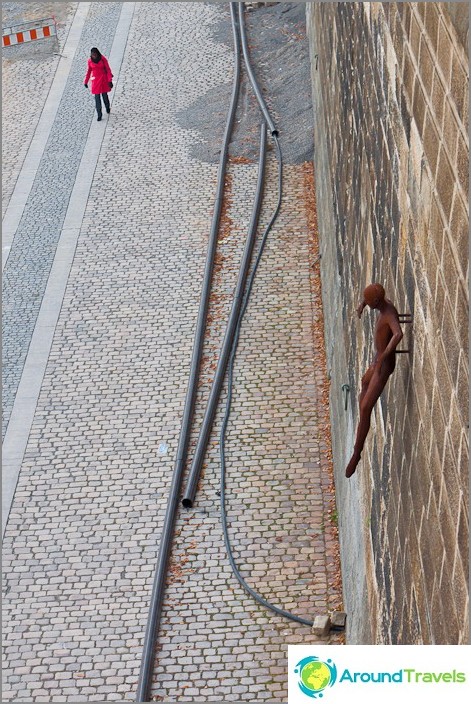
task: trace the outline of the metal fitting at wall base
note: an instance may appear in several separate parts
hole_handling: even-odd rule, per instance
[[[339,611],[335,611],[330,614],[320,614],[315,617],[312,629],[313,634],[322,637],[327,637],[330,631],[342,631],[345,629],[347,613]]]
[[[331,630],[337,631],[341,631],[345,630],[346,624],[346,620],[347,616],[346,612],[340,611],[333,611],[330,616],[331,626]]]

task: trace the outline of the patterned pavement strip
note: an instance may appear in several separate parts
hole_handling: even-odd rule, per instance
[[[90,134],[83,151],[82,157],[71,193],[53,261],[17,390],[2,448],[3,471],[2,478],[2,535],[4,532],[29,434],[57,320],[60,312],[61,304],[68,277],[83,216],[103,136],[103,131],[97,130]],[[127,36],[129,22],[133,11],[133,3],[128,3],[121,14],[110,56],[118,73]],[[10,340],[6,340],[5,345],[8,349]]]
[[[99,44],[106,55],[109,51],[121,8],[121,3],[92,3],[88,14],[54,121],[30,191],[20,219],[3,273],[3,365],[2,369],[3,399],[3,438],[7,427],[26,358],[66,213],[71,193],[74,186],[91,122],[92,100],[83,87],[83,78],[90,45]]]
[[[194,134],[177,126],[176,115],[211,88],[231,80],[232,55],[225,45],[208,40],[209,29],[226,7],[202,3],[157,3],[142,3],[135,10],[121,73],[86,209],[4,540],[4,601],[4,701],[66,701],[133,700],[155,561],[156,541],[162,523],[179,430],[214,195],[216,167],[189,157]],[[265,596],[306,616],[339,605],[339,589],[333,587],[336,534],[328,518],[331,505],[328,444],[326,437],[321,339],[312,339],[313,305],[321,305],[313,280],[312,230],[306,205],[313,178],[305,165],[286,167],[284,209],[269,242],[243,330],[236,370],[236,391],[228,444],[230,529],[243,573],[251,576]],[[227,567],[218,519],[217,449],[213,439],[206,463],[204,483],[193,511],[181,514],[160,645],[155,698],[182,701],[282,701],[286,696],[286,643],[319,641],[308,629],[267,613],[242,593]],[[234,163],[230,170],[231,194],[219,263],[237,262],[250,210],[256,167]],[[226,315],[236,270],[212,302],[212,312]],[[224,328],[220,318],[214,316],[210,348],[217,348]],[[208,350],[200,400],[206,395],[212,365]],[[265,222],[274,194],[268,195],[262,217]]]
[[[9,48],[2,50],[2,270],[6,260],[13,235],[16,230],[18,213],[21,214],[58,106],[77,40],[80,34],[90,3],[62,3],[55,3],[54,11],[48,3],[23,3],[23,14],[12,13],[12,3],[2,3],[2,16],[3,26],[29,20],[48,17],[55,11],[57,18],[57,38],[37,43],[33,49],[32,45]],[[8,209],[11,220],[5,218]],[[16,10],[21,9],[14,3]],[[28,166],[25,173],[25,162]]]

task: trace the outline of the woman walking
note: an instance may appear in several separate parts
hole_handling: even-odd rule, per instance
[[[102,116],[102,111],[101,98],[103,101],[107,113],[110,113],[110,105],[108,93],[113,86],[112,79],[113,75],[110,68],[107,58],[95,47],[91,49],[90,58],[88,61],[88,69],[85,78],[84,85],[88,89],[88,82],[91,76],[91,91],[95,98],[96,109],[98,115],[97,120],[101,122]]]

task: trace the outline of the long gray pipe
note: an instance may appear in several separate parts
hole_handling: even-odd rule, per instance
[[[246,69],[253,89],[262,112],[270,132],[271,136],[278,136],[278,132],[269,113],[268,109],[259,87],[251,66],[245,29],[244,16],[244,2],[238,2],[239,23],[241,35],[242,50],[244,57]]]
[[[187,508],[192,507],[194,500],[204,457],[206,450],[219,396],[222,386],[230,352],[230,347],[226,360],[219,361],[208,404],[199,437],[184,496],[182,500],[183,506]],[[241,42],[247,73],[260,108],[271,135],[277,140],[278,131],[271,117],[251,67],[244,21],[244,2],[231,3],[231,12],[238,4],[239,27],[241,36]],[[232,326],[232,339],[238,320],[234,320]],[[227,339],[227,330],[223,345],[232,346]],[[225,367],[222,372],[222,363]],[[222,374],[222,379],[218,374]]]
[[[153,671],[155,642],[159,627],[169,559],[183,474],[188,451],[191,422],[193,415],[207,315],[214,263],[224,190],[224,184],[228,151],[238,99],[240,83],[240,42],[234,3],[230,4],[234,44],[234,74],[231,101],[227,119],[219,163],[217,189],[208,245],[208,249],[198,315],[188,384],[174,470],[161,537],[145,636],[140,671],[137,685],[136,702],[151,702],[149,694]]]
[[[182,503],[185,508],[192,507],[212,426],[214,419],[229,359],[233,345],[234,337],[238,322],[256,236],[262,199],[266,157],[266,141],[267,129],[264,121],[261,126],[259,167],[256,192],[252,214],[240,267],[236,289],[230,314],[210,394],[198,439]]]

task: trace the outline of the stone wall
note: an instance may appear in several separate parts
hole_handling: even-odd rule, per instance
[[[315,152],[314,159],[322,258],[323,296],[328,362],[331,379],[331,415],[345,605],[348,615],[348,643],[468,643],[468,283],[468,97],[467,2],[450,12],[449,3],[323,3],[306,3],[311,56],[314,112]],[[344,476],[358,422],[358,395],[360,380],[371,359],[375,314],[367,308],[360,322],[355,313],[363,288],[373,281],[381,282],[400,313],[412,313],[413,325],[403,325],[405,335],[400,346],[411,353],[398,355],[396,369],[373,413],[371,431],[357,472],[349,481]],[[345,383],[351,388],[345,407]]]

